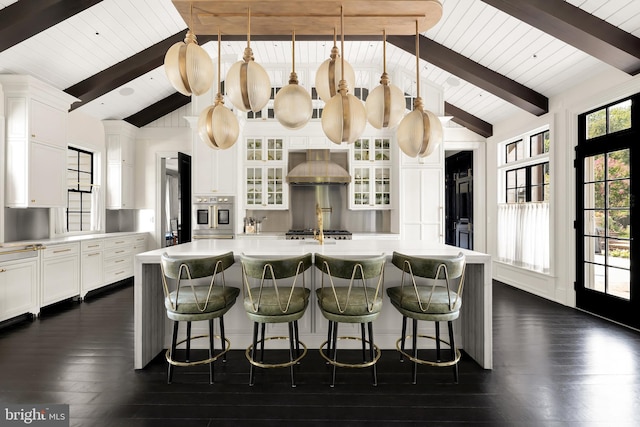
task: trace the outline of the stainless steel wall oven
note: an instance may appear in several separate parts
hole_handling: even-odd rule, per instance
[[[195,196],[193,203],[193,239],[200,239],[207,238],[228,239],[235,238],[235,229],[234,225],[235,209],[235,200],[233,196]]]

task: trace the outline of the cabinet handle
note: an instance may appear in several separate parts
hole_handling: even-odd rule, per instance
[[[125,243],[125,241],[117,241],[114,243],[119,244]]]
[[[101,254],[99,253],[93,253],[86,255],[90,257],[92,256],[96,256]]]
[[[99,246],[98,244],[97,244],[95,245],[89,245],[88,248],[100,247]]]
[[[125,272],[124,271],[120,271],[120,272],[113,273],[116,275],[124,274]]]
[[[53,253],[59,253],[68,252],[72,250],[69,248],[65,249],[59,250],[56,251],[53,251]]]
[[[6,272],[7,270],[3,268],[1,270],[0,268],[0,273]]]
[[[36,201],[37,200],[33,199],[32,198],[31,203],[35,203]]]
[[[37,136],[35,134],[31,134],[31,137],[34,138]]]
[[[121,250],[119,251],[114,252],[117,254],[125,252],[125,250]]]
[[[119,260],[116,260],[115,263],[120,263],[126,261],[122,259]]]

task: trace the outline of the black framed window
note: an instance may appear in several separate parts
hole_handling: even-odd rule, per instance
[[[549,166],[549,162],[545,162],[506,171],[506,185],[505,190],[506,198],[505,203],[515,203],[538,202],[549,201],[549,187],[550,183]]]
[[[91,194],[94,182],[93,159],[93,153],[73,147],[68,147],[67,170],[67,209],[66,213],[67,227],[68,232],[86,231],[90,230],[91,214]]]
[[[505,163],[509,163],[514,162],[520,160],[524,158],[524,145],[522,140],[518,140],[505,145]]]
[[[549,151],[550,147],[549,130],[530,136],[530,155],[535,156],[550,152]]]

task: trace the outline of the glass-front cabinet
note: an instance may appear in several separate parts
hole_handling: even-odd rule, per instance
[[[245,143],[244,169],[245,173],[245,194],[244,201],[246,209],[288,209],[288,186],[285,181],[286,173],[286,150],[284,138],[246,138]]]
[[[391,209],[391,142],[389,138],[360,138],[353,143],[351,154],[351,171],[353,179],[353,186],[351,187],[349,204],[351,209]]]

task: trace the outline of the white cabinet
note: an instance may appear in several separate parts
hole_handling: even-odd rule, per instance
[[[16,75],[0,75],[0,83],[3,87],[6,119],[6,155],[5,206],[10,207],[66,207],[67,140],[67,113],[70,106],[76,99],[61,91],[28,76]]]
[[[80,292],[80,284],[79,245],[77,242],[49,246],[42,251],[41,270],[41,298],[40,305],[45,306],[72,297],[79,296]]]
[[[119,120],[107,120],[103,122],[105,133],[107,156],[107,172],[106,205],[106,209],[133,209],[135,197],[135,135],[137,128],[129,123]]]
[[[36,314],[39,312],[37,296],[37,287],[38,257],[23,260],[10,261],[0,264],[0,321],[4,321],[13,317],[28,313]]]
[[[83,298],[90,291],[97,289],[104,285],[103,264],[103,251],[104,243],[103,239],[94,239],[81,242],[81,297]]]
[[[392,175],[391,152],[391,138],[362,138],[355,141],[350,151],[350,166],[353,183],[350,187],[349,204],[350,209],[392,209]]]
[[[285,180],[287,171],[287,150],[283,138],[246,138],[244,148],[244,204],[246,209],[283,210],[288,208],[288,199],[289,187]]]
[[[443,233],[444,227],[444,180],[443,171],[439,168],[402,168],[401,173],[401,185],[403,189],[402,198],[402,205],[400,210],[402,217],[401,221],[402,225],[401,235],[404,240],[419,240],[444,243]]]
[[[204,195],[214,194],[225,195],[236,195],[237,191],[237,161],[238,143],[234,144],[231,148],[223,150],[215,150],[211,148],[196,136],[193,145],[194,149],[192,158],[193,178],[193,193]]]
[[[104,239],[104,255],[103,259],[104,277],[105,283],[113,283],[126,278],[133,276],[133,256],[134,236],[123,236],[119,237]]]

